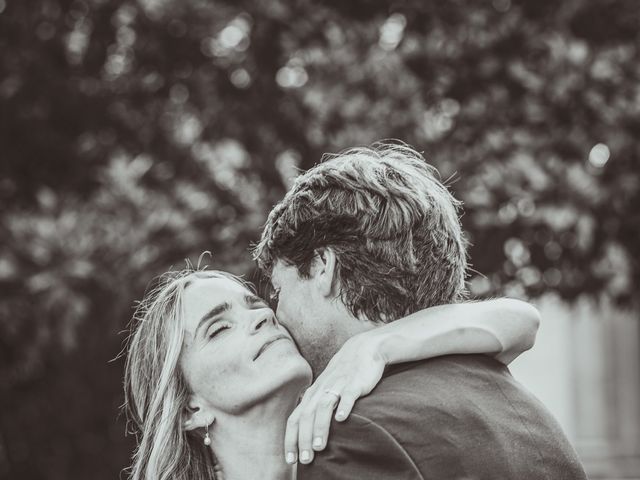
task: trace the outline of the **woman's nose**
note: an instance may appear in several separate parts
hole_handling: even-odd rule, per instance
[[[250,328],[251,333],[256,333],[261,329],[268,326],[276,326],[275,316],[271,310],[262,309],[255,312],[255,318],[252,320]]]

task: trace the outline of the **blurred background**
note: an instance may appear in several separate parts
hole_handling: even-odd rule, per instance
[[[561,422],[593,478],[640,478],[640,301],[640,168],[640,4],[636,0],[328,1],[240,0],[0,0],[0,477],[16,479],[114,479],[128,464],[134,444],[120,415],[123,361],[118,357],[133,307],[152,277],[210,249],[215,267],[257,278],[248,250],[269,212],[299,172],[317,163],[323,154],[385,138],[400,138],[424,152],[466,207],[463,222],[472,244],[469,288],[475,297],[506,295],[529,299],[544,313],[538,344],[513,365],[513,374],[538,395]]]

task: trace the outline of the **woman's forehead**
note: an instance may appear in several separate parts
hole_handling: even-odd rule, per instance
[[[201,296],[203,295],[209,298],[218,298],[244,296],[251,293],[248,288],[243,285],[239,282],[231,278],[210,273],[207,275],[200,275],[189,279],[185,285],[185,297]]]

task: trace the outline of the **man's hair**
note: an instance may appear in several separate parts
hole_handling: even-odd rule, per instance
[[[268,275],[277,259],[296,267],[301,278],[309,278],[311,264],[318,248],[329,247],[336,253],[341,299],[352,314],[359,318],[362,314],[372,321],[388,322],[427,307],[454,302],[462,298],[465,292],[466,246],[457,212],[460,204],[439,180],[437,170],[425,162],[421,154],[405,144],[376,143],[369,147],[350,149],[336,155],[325,155],[322,162],[297,178],[292,188],[269,214],[262,236],[253,253],[259,267]]]

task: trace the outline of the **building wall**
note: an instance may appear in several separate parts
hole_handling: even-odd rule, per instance
[[[623,311],[605,301],[597,303],[591,300],[583,299],[570,306],[550,294],[536,303],[542,314],[542,321],[535,347],[513,362],[510,367],[513,375],[542,400],[556,417],[581,456],[590,478],[597,479],[640,478],[640,316],[637,312]]]

